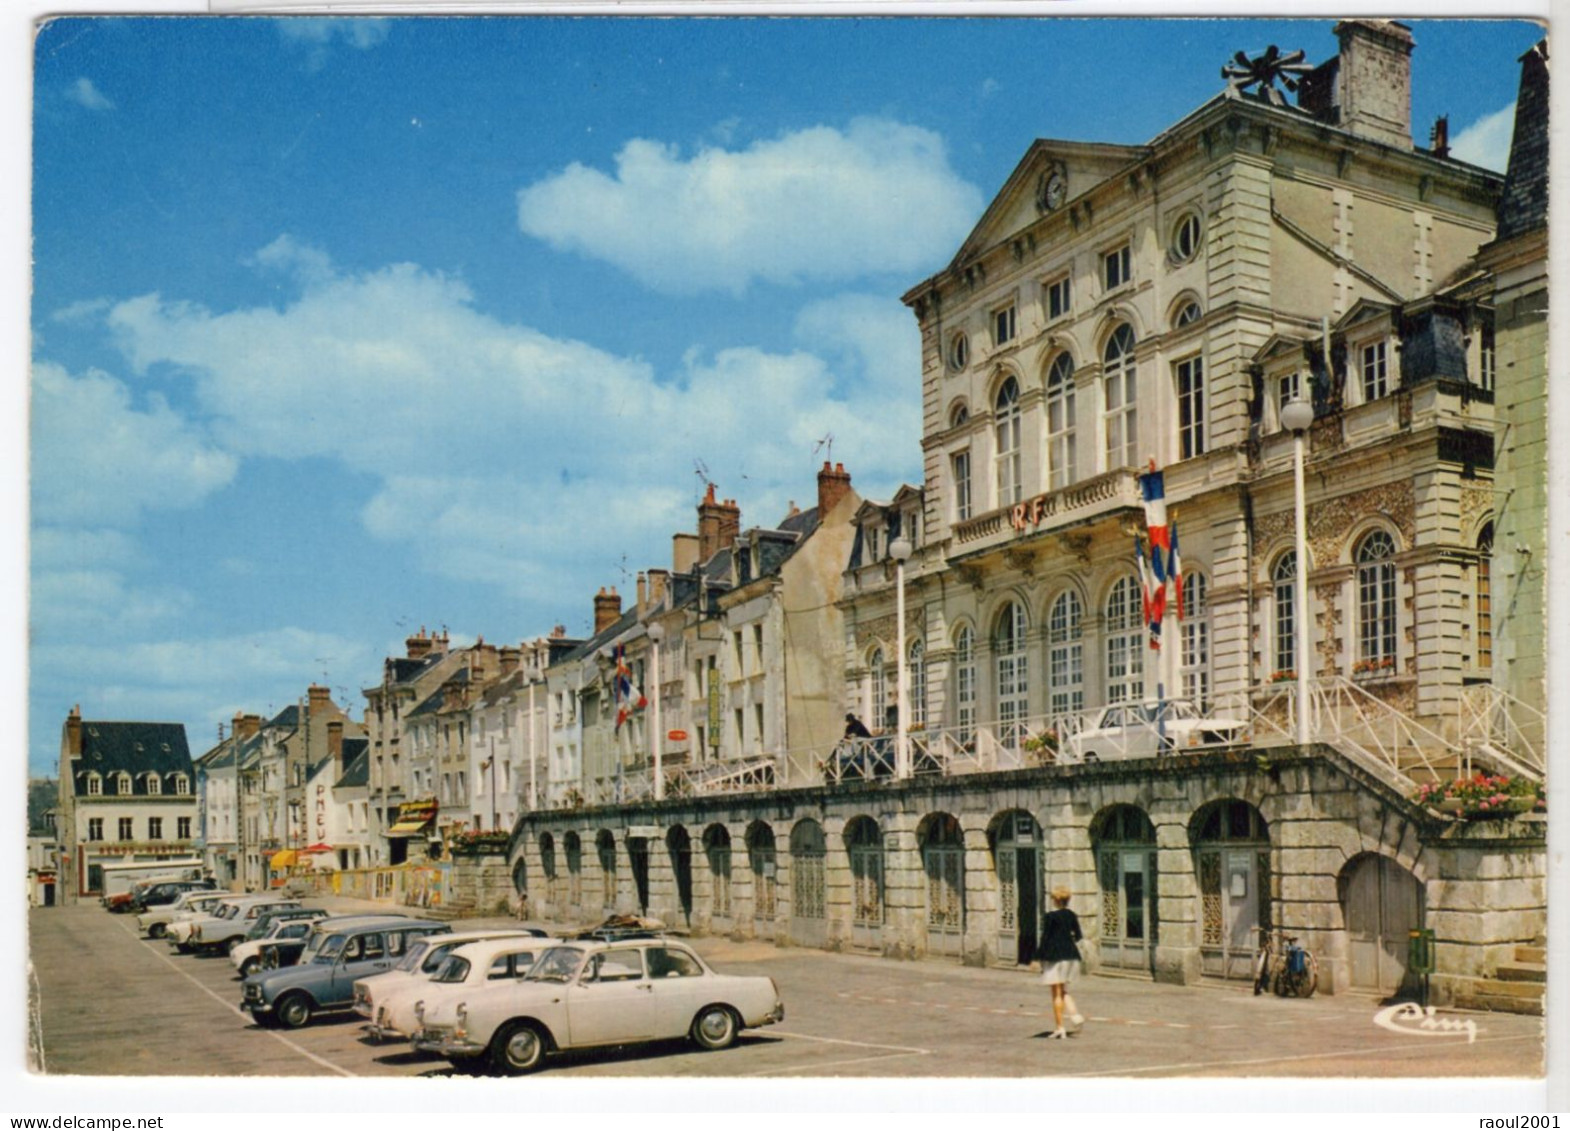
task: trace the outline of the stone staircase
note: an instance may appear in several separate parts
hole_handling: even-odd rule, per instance
[[[477,916],[477,909],[473,899],[455,899],[447,903],[434,907],[419,910],[416,914],[423,918],[427,918],[442,922],[448,922]]]
[[[1479,980],[1468,993],[1456,1003],[1467,1008],[1543,1016],[1546,984],[1546,946],[1540,941],[1534,944],[1516,946],[1514,960],[1498,963],[1493,978]]]

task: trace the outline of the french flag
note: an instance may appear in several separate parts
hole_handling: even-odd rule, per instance
[[[1153,545],[1148,557],[1137,534],[1134,539],[1136,560],[1141,584],[1143,618],[1149,633],[1149,648],[1159,651],[1161,640],[1161,626],[1165,611],[1166,597],[1165,574],[1161,551]]]
[[[1144,506],[1148,534],[1152,547],[1152,553],[1157,548],[1168,551],[1172,548],[1166,510],[1163,473],[1157,469],[1153,458],[1150,462],[1150,470],[1139,477]]]
[[[1184,585],[1177,527],[1173,522],[1169,527],[1171,545],[1168,571],[1173,581],[1176,613],[1178,620],[1182,621],[1185,615],[1184,598]]]
[[[619,733],[622,726],[629,721],[633,714],[644,709],[647,704],[646,698],[637,689],[632,679],[632,672],[626,660],[624,645],[618,644],[615,650],[615,681],[614,686],[617,709],[615,724],[615,731]]]

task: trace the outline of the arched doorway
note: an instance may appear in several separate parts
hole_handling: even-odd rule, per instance
[[[1256,928],[1269,928],[1271,921],[1269,835],[1267,823],[1255,807],[1241,800],[1220,800],[1198,810],[1191,825],[1200,898],[1201,970],[1205,975],[1250,981],[1257,944]]]
[[[1425,915],[1424,888],[1415,876],[1393,859],[1369,852],[1353,859],[1343,870],[1338,884],[1347,934],[1351,988],[1395,996],[1418,991],[1417,977],[1408,971],[1407,962],[1410,933],[1423,927]]]
[[[648,838],[641,836],[629,836],[626,841],[630,870],[634,885],[635,898],[640,914],[648,915],[650,862]]]
[[[728,830],[721,824],[712,824],[704,830],[703,842],[710,875],[710,912],[712,920],[721,921],[717,926],[728,927],[733,914],[732,898],[731,839]]]
[[[851,943],[855,948],[881,951],[881,935],[884,919],[883,843],[881,830],[876,821],[866,815],[851,819],[845,830],[845,840],[851,872],[852,924]]]
[[[517,895],[526,901],[528,892],[526,859],[521,851],[512,864],[511,877],[515,893]]]
[[[996,816],[989,829],[998,893],[997,953],[1000,961],[1024,965],[1034,961],[1041,915],[1042,829],[1032,815],[1022,810],[1011,810]]]
[[[1101,899],[1100,955],[1103,966],[1153,971],[1157,931],[1157,899],[1155,830],[1146,813],[1133,805],[1115,805],[1101,814],[1091,827]]]
[[[602,880],[601,906],[607,915],[614,913],[616,909],[618,876],[617,857],[614,835],[609,829],[601,829],[596,836],[596,852]]]
[[[539,846],[542,873],[545,881],[547,896],[556,915],[564,915],[566,907],[566,893],[565,882],[559,871],[554,835],[548,831],[540,835]]]
[[[813,819],[803,819],[793,827],[790,841],[791,863],[791,908],[790,931],[791,941],[802,946],[822,946],[826,941],[826,879],[825,875],[826,839],[821,825]]]
[[[934,813],[923,819],[917,831],[925,877],[927,954],[962,958],[965,921],[965,869],[963,833],[958,820],[948,813]]]
[[[675,885],[678,904],[686,922],[690,927],[693,905],[691,847],[690,836],[684,826],[675,825],[667,832],[666,841]]]
[[[567,881],[567,902],[570,907],[581,911],[583,903],[582,880],[582,849],[581,838],[577,832],[569,832],[564,835],[564,854],[566,859]]]
[[[755,936],[762,939],[774,939],[777,913],[776,862],[776,838],[772,829],[766,822],[754,821],[746,832],[746,844],[752,879],[753,903],[752,911]]]

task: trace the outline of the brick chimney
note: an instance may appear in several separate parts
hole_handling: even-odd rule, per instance
[[[319,711],[328,711],[333,707],[330,687],[313,684],[308,687],[308,709],[313,714]]]
[[[698,562],[708,561],[718,551],[729,548],[733,543],[740,529],[740,511],[734,499],[727,499],[722,502],[716,500],[714,484],[710,483],[703,501],[698,505]]]
[[[673,536],[672,572],[683,574],[691,572],[699,560],[699,537],[691,533],[678,533]]]
[[[434,638],[427,635],[423,625],[418,633],[407,638],[406,643],[407,658],[412,659],[418,659],[422,658],[431,652],[435,642]]]
[[[342,720],[333,720],[327,723],[327,737],[328,755],[332,760],[334,768],[332,777],[335,782],[342,776],[344,770],[343,753],[344,724]]]
[[[517,671],[521,663],[522,651],[518,646],[504,646],[499,651],[499,674],[503,679]]]
[[[645,572],[640,571],[636,578],[636,608],[641,617],[647,607],[648,595],[647,577]]]
[[[1338,87],[1339,125],[1350,132],[1408,152],[1413,148],[1411,133],[1411,55],[1414,41],[1409,27],[1393,20],[1373,19],[1353,19],[1341,21],[1333,28],[1340,42]]]
[[[846,472],[842,463],[832,465],[827,460],[818,474],[818,519],[820,523],[826,521],[829,513],[851,489],[851,475]]]
[[[663,601],[668,591],[670,572],[662,569],[650,569],[647,573],[647,593],[648,603],[651,608],[657,608]]]
[[[613,586],[609,590],[602,586],[594,599],[594,631],[596,635],[615,622],[621,616],[621,598]]]
[[[81,729],[82,722],[79,704],[73,706],[65,723],[66,749],[68,759],[80,758],[82,754]]]
[[[261,716],[257,714],[248,714],[238,713],[233,717],[232,732],[234,739],[241,740],[254,736],[259,733],[261,722]]]
[[[494,644],[487,644],[481,635],[471,650],[470,657],[470,680],[476,682],[485,682],[494,677],[499,668],[498,650]]]

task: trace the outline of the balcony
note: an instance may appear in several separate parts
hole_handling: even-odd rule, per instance
[[[1142,501],[1136,472],[1126,467],[1057,490],[1033,496],[1018,504],[993,510],[956,524],[953,529],[954,557],[966,556],[1006,545],[1023,535],[1081,524],[1128,508],[1141,509]]]

